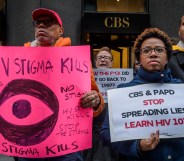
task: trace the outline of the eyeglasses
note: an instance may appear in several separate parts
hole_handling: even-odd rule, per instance
[[[44,24],[45,27],[49,27],[53,24],[57,24],[56,23],[53,19],[47,19],[43,20],[39,20],[33,21],[33,25],[34,27],[38,27],[40,24]]]
[[[153,50],[157,55],[161,55],[165,53],[166,52],[166,48],[164,47],[158,46],[154,48],[147,47],[140,49],[140,53],[147,56],[151,54]]]
[[[101,61],[103,58],[106,62],[108,60],[112,60],[112,58],[108,56],[97,56],[96,59],[97,61]]]

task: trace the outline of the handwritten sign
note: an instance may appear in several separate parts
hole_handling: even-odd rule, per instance
[[[160,131],[160,138],[171,138],[184,137],[184,127],[183,129],[184,121],[184,100],[183,98],[184,84],[161,84],[147,84],[130,87],[108,90],[109,110],[110,129],[112,142],[116,141],[137,139],[148,138],[152,132]]]
[[[74,46],[72,47],[39,47],[35,48],[17,47],[0,47],[0,71],[1,75],[0,80],[0,145],[0,153],[13,156],[27,157],[29,158],[52,157],[74,152],[91,147],[92,121],[92,109],[83,109],[80,105],[80,97],[86,92],[90,90],[90,50],[89,46]]]
[[[93,69],[94,71],[95,80],[96,80],[98,87],[104,99],[105,104],[106,103],[108,102],[107,97],[107,90],[117,88],[118,85],[122,83],[126,83],[130,82],[133,78],[133,69],[126,69],[108,68],[104,68],[102,69]]]

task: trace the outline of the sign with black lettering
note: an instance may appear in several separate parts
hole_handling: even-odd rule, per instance
[[[0,148],[0,154],[30,158],[41,158],[59,156],[78,151],[91,147],[92,133],[91,127],[92,123],[92,109],[90,108],[83,109],[80,105],[80,98],[85,92],[90,91],[91,86],[90,85],[91,80],[90,75],[90,46],[72,46],[70,47],[38,47],[34,48],[20,47],[0,47],[0,71],[1,75],[0,82]]]
[[[183,128],[184,122],[184,100],[183,98],[184,84],[162,84],[159,83],[155,84],[147,84],[109,90],[108,89],[109,109],[109,114],[111,137],[111,142],[126,140],[149,138],[151,133],[159,130],[159,138],[171,138],[184,137],[184,132]]]

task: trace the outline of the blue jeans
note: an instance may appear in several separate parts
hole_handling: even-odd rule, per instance
[[[82,157],[80,152],[75,152],[77,153],[73,153],[61,156],[49,158],[43,158],[45,159],[41,158],[18,158],[18,161],[83,161]]]

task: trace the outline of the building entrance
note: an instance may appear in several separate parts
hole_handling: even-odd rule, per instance
[[[91,47],[91,58],[94,66],[94,59],[100,48],[106,46],[110,48],[114,58],[113,68],[132,68],[134,63],[134,55],[132,54],[132,50],[133,44],[138,35],[146,28],[149,27],[150,23],[149,14],[147,13],[142,13],[138,14],[134,13],[113,13],[107,12],[109,13],[99,12],[101,13],[95,12],[84,12],[84,16],[82,22],[82,35],[83,33],[82,40],[83,44],[89,44]]]
[[[107,34],[109,33],[104,34],[86,33],[85,36],[84,40],[84,44],[89,44],[91,47],[91,58],[93,66],[94,68],[95,66],[95,59],[96,55],[102,47],[109,47],[113,56],[114,61],[113,66],[113,68],[131,68],[133,64],[134,60],[134,57],[132,53],[132,49],[135,38],[136,40],[137,35],[131,35],[125,34],[127,35],[121,34]]]

